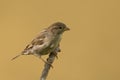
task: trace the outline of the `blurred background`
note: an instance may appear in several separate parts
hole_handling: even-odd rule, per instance
[[[120,0],[0,0],[0,55],[0,80],[39,80],[43,67],[44,69],[44,64],[41,60],[34,56],[22,56],[17,59],[13,61],[10,61],[13,57],[20,53],[31,40],[43,29],[47,27],[53,23],[59,21],[63,22],[68,25],[71,30],[65,33],[62,40],[61,45],[62,52],[59,55],[59,59],[56,59],[53,65],[55,67],[49,71],[48,80],[120,80]],[[46,58],[47,56],[43,57]]]

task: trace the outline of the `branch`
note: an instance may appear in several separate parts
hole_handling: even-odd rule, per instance
[[[52,66],[53,61],[54,62],[56,56],[57,59],[57,55],[59,51],[60,53],[60,49],[58,47],[55,51],[50,53],[48,58],[47,59],[47,63],[45,63],[44,68],[41,75],[40,80],[46,80],[47,77],[50,69]],[[49,63],[49,64],[48,65],[48,63]]]

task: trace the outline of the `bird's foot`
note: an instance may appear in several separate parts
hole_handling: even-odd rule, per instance
[[[52,64],[50,62],[46,61],[42,58],[40,57],[41,60],[46,64],[50,65],[51,68],[53,68]]]

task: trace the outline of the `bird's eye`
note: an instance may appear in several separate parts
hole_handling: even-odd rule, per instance
[[[60,29],[62,29],[61,25],[59,28]]]

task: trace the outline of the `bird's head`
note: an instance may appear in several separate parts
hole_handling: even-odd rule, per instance
[[[49,30],[55,34],[61,34],[66,31],[71,30],[63,23],[61,22],[57,22],[53,24],[47,29],[51,29]]]

